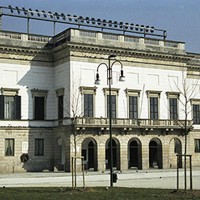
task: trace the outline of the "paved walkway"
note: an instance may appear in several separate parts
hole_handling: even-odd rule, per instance
[[[156,169],[157,170],[137,170],[139,171],[134,170],[126,171],[121,173],[117,171],[118,179],[117,183],[114,183],[114,186],[119,187],[147,188],[155,188],[176,189],[177,185],[177,181],[176,177],[177,173],[175,169],[164,170],[160,170]],[[42,172],[40,173],[24,173],[4,174],[0,174],[0,187],[38,187],[36,186],[43,187],[71,187],[72,183],[71,173],[61,172]],[[85,187],[95,187],[102,186],[109,187],[110,183],[110,175],[108,170],[104,173],[96,172],[85,172]],[[193,189],[197,189],[200,190],[200,168],[193,168]],[[179,188],[184,188],[184,174],[182,168],[180,171],[180,184]],[[83,179],[82,175],[78,172],[77,181],[77,185],[81,187],[83,186]],[[190,188],[189,170],[187,172],[187,187]]]

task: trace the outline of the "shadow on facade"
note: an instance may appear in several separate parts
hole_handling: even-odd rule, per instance
[[[23,69],[27,71],[22,78],[18,81],[18,85],[22,86],[24,88],[20,94],[22,97],[22,109],[21,111],[22,121],[25,125],[21,131],[24,135],[22,138],[22,151],[19,157],[22,163],[23,163],[22,167],[25,171],[29,172],[34,171],[42,171],[46,170],[51,171],[64,169],[61,165],[59,166],[55,162],[61,163],[61,159],[60,153],[62,149],[58,142],[57,137],[54,132],[55,130],[54,125],[55,121],[55,117],[54,113],[57,111],[54,104],[56,96],[54,88],[54,69],[52,66],[52,59],[51,55],[44,51],[43,54],[37,54],[31,62],[29,70]],[[27,101],[28,102],[27,109],[29,110],[22,110],[26,107]],[[45,67],[43,63],[47,63],[48,66]],[[57,158],[58,154],[59,151],[59,158]]]

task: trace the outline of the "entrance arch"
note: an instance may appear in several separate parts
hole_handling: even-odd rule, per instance
[[[84,158],[84,165],[86,170],[92,170],[97,171],[97,145],[96,141],[92,138],[86,138],[82,143],[82,155]]]
[[[149,144],[149,167],[152,168],[157,168],[161,169],[163,168],[162,153],[162,145],[161,141],[157,138],[155,138],[151,140]]]
[[[130,140],[128,146],[128,159],[129,163],[128,161],[129,166],[128,167],[129,169],[133,168],[142,169],[142,158],[141,143],[139,139],[135,138],[134,138]]]
[[[176,154],[182,154],[182,145],[181,141],[177,138],[173,138],[170,142],[169,149],[169,161],[170,167],[175,168],[177,167],[177,158]],[[182,168],[182,156],[179,157],[178,167],[181,168]]]
[[[112,157],[113,164],[113,168],[119,170],[120,170],[120,145],[118,140],[116,139],[112,139],[112,146],[113,158]],[[107,140],[106,145],[106,169],[110,169],[110,159],[111,161],[110,156],[110,140],[111,139]]]

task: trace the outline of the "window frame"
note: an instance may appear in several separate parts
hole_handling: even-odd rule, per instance
[[[139,117],[139,99],[141,90],[127,89],[125,91],[127,98],[127,115],[129,119],[138,119]],[[134,117],[134,113],[132,117],[131,118],[130,109],[130,98],[132,98],[132,97],[137,99],[136,106],[136,111],[133,112],[136,113],[136,117]]]
[[[197,101],[192,101],[192,117],[193,123],[197,125],[198,124],[200,124],[200,100],[199,102]],[[195,111],[197,112],[194,112],[195,109],[193,108],[199,108]]]
[[[199,125],[200,123],[200,99],[191,99],[191,104],[192,112],[192,116],[193,124],[195,125]],[[194,106],[199,108],[198,109],[196,116],[195,114],[194,116]],[[196,120],[193,119],[196,117]]]
[[[113,116],[113,114],[112,115],[112,118],[116,119],[117,117],[118,119],[118,102],[119,88],[111,88],[111,101],[113,101],[113,97],[115,96],[115,109],[113,110],[113,104],[112,107],[112,113],[114,113],[113,112],[114,110],[115,116]],[[109,110],[109,88],[103,88],[104,93],[105,97],[105,109],[106,117],[109,118],[110,111]]]
[[[18,93],[19,89],[5,88],[1,88],[0,101],[0,119],[13,120],[21,120],[21,96],[18,95]],[[6,102],[10,102],[12,101],[7,101],[5,100],[10,98],[13,98],[13,102],[12,107],[11,109],[11,104],[6,104]],[[8,108],[12,111],[6,112],[6,111],[7,107]],[[10,115],[8,114],[12,112],[13,114]]]
[[[169,98],[169,119],[172,120],[178,120],[178,99],[176,98]]]
[[[86,93],[84,94],[83,95],[84,101],[83,112],[83,116],[86,117],[94,117],[94,95],[92,94]]]
[[[97,87],[96,86],[94,87],[90,87],[82,86],[78,89],[80,89],[81,97],[81,113],[82,111],[81,115],[84,117],[94,117],[96,112],[95,111],[95,99],[96,91]],[[88,112],[86,115],[85,106],[86,106],[85,101],[86,99],[85,98],[86,96],[84,95],[92,95],[92,105],[91,103],[92,107],[92,116],[88,115]]]
[[[168,101],[168,107],[169,119],[172,120],[178,120],[179,118],[179,101],[180,93],[178,92],[166,92],[167,97]],[[176,113],[174,112],[172,112],[171,108],[174,106],[171,106],[171,102],[169,101],[173,100],[171,99],[176,100]]]
[[[150,119],[154,120],[158,120],[159,118],[159,101],[158,97],[149,97],[149,104],[150,108],[149,108],[150,110],[150,114],[149,112],[150,116]]]
[[[44,138],[35,138],[35,153],[34,151],[35,154],[33,155],[38,156],[44,156],[44,147],[45,143],[44,142]],[[42,146],[43,147],[40,146],[41,144]],[[39,149],[43,148],[42,149],[42,150]]]
[[[160,99],[161,91],[153,91],[147,90],[146,92],[148,100],[148,111],[149,119],[154,120],[159,120],[160,116]],[[157,99],[157,106],[155,110],[155,102],[154,100]],[[153,111],[155,112],[152,112],[152,105],[153,107]],[[155,117],[156,115],[157,113],[157,117]],[[153,100],[153,101],[152,103],[151,100]],[[153,118],[152,116],[153,113]],[[157,108],[157,112],[156,110]]]
[[[55,91],[56,92],[57,100],[57,117],[59,120],[64,118],[64,88],[60,88]]]
[[[47,112],[47,100],[48,90],[43,90],[33,89],[32,91],[31,89],[33,101],[33,119],[36,120],[45,120],[47,115],[46,110]],[[38,97],[43,97],[44,99],[44,106],[43,111],[44,109],[44,114],[43,119],[37,119],[36,117],[35,108],[36,110],[35,99],[36,98]]]
[[[116,95],[112,95],[111,93],[111,100],[112,104],[111,102],[112,106],[111,104],[112,111],[111,109],[112,116],[111,117],[114,119],[118,118],[117,117],[117,99]],[[106,115],[108,119],[110,117],[110,96],[109,95],[105,95],[107,96],[106,102],[107,106],[106,111],[107,109],[107,115]]]
[[[194,139],[194,151],[195,153],[200,153],[200,139]],[[199,143],[197,144],[197,143]],[[198,145],[198,146],[197,146]]]
[[[15,139],[13,138],[5,138],[5,153],[5,157],[11,157],[15,156]],[[9,147],[7,145],[7,141],[10,143],[11,140],[12,142],[13,143],[9,145],[11,145],[10,149],[11,147],[11,150],[9,150],[13,152],[11,154],[7,154],[6,152],[7,152]]]

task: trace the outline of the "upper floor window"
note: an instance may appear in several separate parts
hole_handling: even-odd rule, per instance
[[[110,113],[112,118],[117,118],[117,98],[119,90],[120,89],[112,88],[111,93],[111,97],[109,94],[109,90],[108,88],[104,88],[104,93],[106,97],[106,110],[107,118],[111,117],[110,116]]]
[[[93,117],[93,94],[84,94],[84,117]]]
[[[158,97],[150,97],[150,119],[158,119]]]
[[[147,91],[147,95],[149,100],[149,115],[150,119],[159,119],[159,103],[160,93],[162,92],[154,91]]]
[[[18,96],[18,89],[9,89],[1,88],[0,103],[0,119],[21,119],[21,96]]]
[[[179,93],[175,92],[168,92],[166,93],[168,100],[169,98],[169,118],[172,120],[177,120],[178,118],[178,105]]]
[[[200,124],[200,100],[198,99],[193,99],[191,100],[192,106],[192,113],[193,123],[196,124]]]
[[[178,113],[177,102],[177,98],[169,98],[169,102],[170,112],[170,119],[174,119],[172,120],[177,119],[178,119]]]
[[[127,101],[128,99],[128,117],[131,119],[138,119],[138,101],[140,93],[140,90],[136,90],[126,89],[125,91],[128,98]]]
[[[110,115],[110,113],[112,118],[116,118],[117,116],[116,111],[117,113],[116,108],[117,108],[116,105],[116,95],[111,95],[111,98],[108,94],[107,97],[107,116],[109,119]],[[110,105],[110,101],[111,99],[111,103]],[[111,112],[110,110],[111,107]]]
[[[59,96],[58,97],[58,119],[63,119],[63,111],[64,109],[63,104],[64,106],[63,101],[63,95]]]
[[[57,105],[58,113],[58,119],[63,119],[64,115],[64,88],[61,88],[56,90],[57,98],[57,103],[58,107]]]
[[[129,96],[129,118],[133,119],[137,119],[138,117],[138,97],[136,96]]]
[[[48,91],[46,90],[41,90],[33,89],[35,90],[31,90],[33,99],[33,118],[36,120],[44,120],[46,117],[46,103],[47,95]]]
[[[14,156],[14,139],[5,139],[5,156]]]
[[[94,117],[94,108],[95,100],[94,96],[96,93],[96,87],[82,87],[84,86],[80,87],[80,91],[82,95],[82,112],[84,117]]]
[[[198,104],[193,104],[193,123],[196,124],[200,124],[200,105]]]

